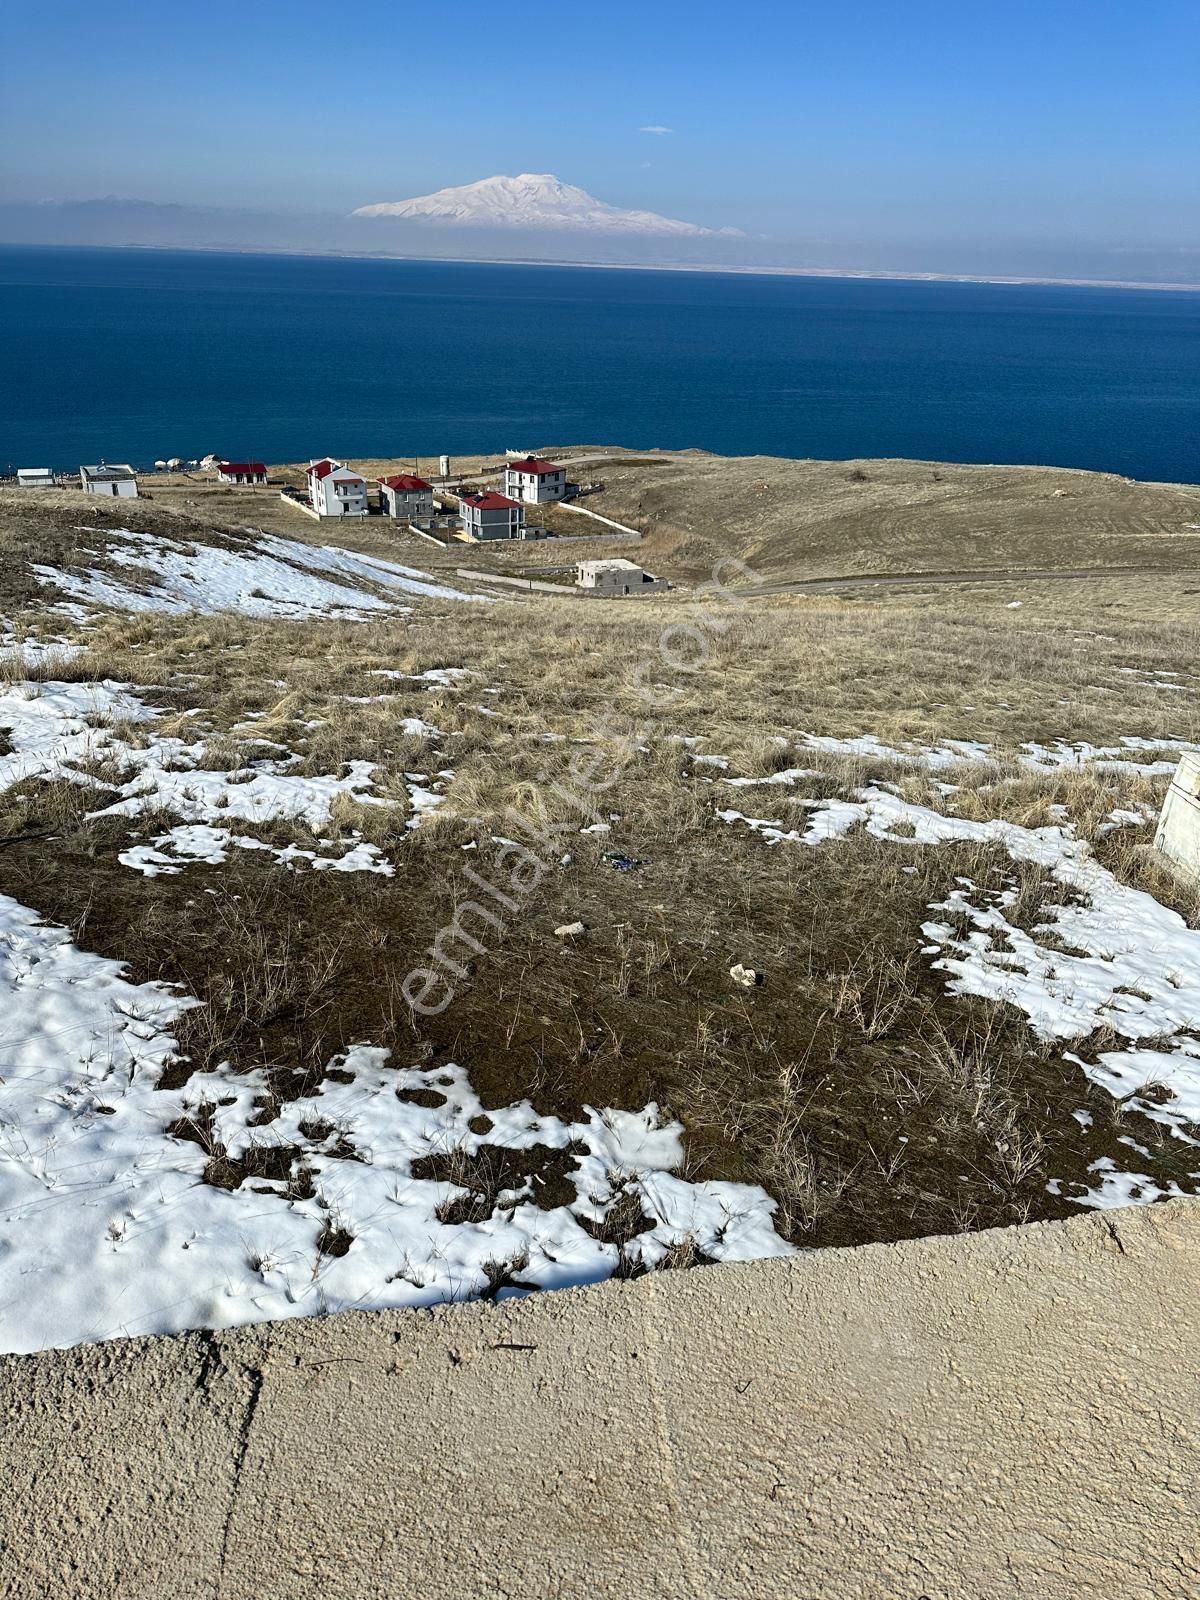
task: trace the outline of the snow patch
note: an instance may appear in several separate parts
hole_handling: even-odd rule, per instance
[[[223,822],[234,819],[262,822],[299,817],[315,830],[327,824],[335,800],[344,794],[366,804],[387,804],[370,794],[376,766],[368,761],[350,761],[342,775],[301,776],[289,770],[299,759],[294,756],[254,761],[234,772],[205,770],[202,766],[205,744],[172,737],[150,737],[138,746],[121,738],[110,724],[120,721],[151,724],[160,714],[131,693],[128,685],[106,682],[93,684],[25,683],[0,692],[0,729],[7,730],[11,751],[0,759],[0,791],[31,778],[69,781],[96,788],[108,800],[91,815],[136,815],[148,809],[167,808],[189,822]],[[109,764],[133,775],[121,781],[102,779],[91,770],[96,764]]]
[[[290,866],[300,861],[307,862],[313,870],[330,870],[342,872],[365,871],[385,876],[394,876],[395,868],[375,845],[360,841],[339,855],[322,855],[292,844],[285,847],[271,846],[251,836],[233,834],[229,830],[201,824],[184,824],[169,830],[148,844],[132,846],[119,854],[121,864],[142,872],[145,876],[176,875],[188,865],[199,864],[221,865],[227,860],[231,849],[266,851],[280,864]],[[332,848],[333,841],[320,841],[324,847]]]
[[[326,615],[354,619],[393,609],[397,596],[460,600],[473,598],[413,568],[328,546],[311,546],[272,535],[258,534],[237,547],[182,542],[120,528],[106,533],[105,558],[114,566],[139,573],[139,584],[125,583],[113,572],[93,567],[79,574],[36,563],[31,569],[40,582],[56,587],[74,600],[108,610],[215,613],[232,610],[251,617],[297,619]]]
[[[1083,1038],[1106,1027],[1135,1048],[1100,1053],[1094,1063],[1072,1056],[1092,1081],[1192,1144],[1200,1126],[1200,934],[1147,893],[1122,884],[1066,826],[1030,829],[999,819],[976,821],[942,815],[873,786],[853,801],[800,801],[810,814],[804,827],[789,828],[779,819],[750,818],[732,808],[716,812],[721,821],[744,824],[771,843],[818,845],[861,826],[871,837],[911,845],[938,845],[959,841],[998,845],[1016,862],[1045,868],[1063,891],[1063,902],[1047,902],[1032,933],[1013,925],[1005,914],[1018,898],[1016,888],[984,891],[965,879],[930,910],[943,915],[921,926],[934,967],[947,975],[950,994],[975,995],[1020,1008],[1039,1037],[1064,1041]],[[1111,1177],[1080,1203],[1106,1204],[1117,1190]]]
[[[607,1278],[619,1263],[616,1247],[593,1238],[582,1224],[630,1190],[654,1223],[627,1247],[650,1267],[685,1240],[716,1260],[740,1260],[792,1252],[772,1226],[773,1202],[755,1186],[679,1179],[680,1128],[663,1122],[653,1104],[638,1112],[589,1109],[576,1124],[537,1115],[527,1101],[490,1111],[485,1135],[470,1128],[484,1110],[463,1069],[392,1067],[385,1049],[359,1044],[337,1063],[350,1082],[327,1081],[267,1124],[252,1125],[262,1073],[235,1074],[226,1066],[196,1074],[179,1090],[158,1087],[174,1049],[170,1026],[193,1000],[159,984],[130,984],[119,964],[75,949],[68,934],[7,897],[0,897],[0,983],[4,1096],[0,1120],[0,1351],[24,1352],[130,1335],[159,1334],[350,1309],[419,1306],[479,1295],[506,1265],[520,1291]],[[539,1145],[568,1153],[574,1200],[549,1210],[536,1207],[529,1184],[499,1194],[490,1216],[455,1222],[449,1206],[464,1190],[412,1172],[423,1156],[478,1160]],[[222,1148],[234,1162],[265,1146],[291,1150],[295,1185],[249,1177],[231,1190],[203,1179],[211,1153]],[[342,1255],[321,1248],[333,1231],[350,1242]],[[402,1097],[417,1089],[433,1108]]]

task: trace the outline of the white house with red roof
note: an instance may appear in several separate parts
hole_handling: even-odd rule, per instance
[[[264,485],[268,482],[265,464],[258,462],[230,462],[222,461],[217,463],[217,478],[220,483],[246,485]]]
[[[320,518],[365,517],[369,514],[366,479],[332,458],[311,461],[307,470],[308,489],[313,509]]]
[[[468,537],[479,541],[520,538],[524,526],[525,514],[523,506],[515,500],[491,490],[484,492],[460,496],[459,513],[461,531]]]
[[[380,495],[380,510],[391,517],[409,521],[427,521],[432,518],[434,510],[433,487],[427,482],[414,474],[396,474],[378,480]]]
[[[567,480],[566,469],[541,458],[528,456],[506,464],[504,486],[505,494],[526,503],[539,504],[562,500],[566,494]]]

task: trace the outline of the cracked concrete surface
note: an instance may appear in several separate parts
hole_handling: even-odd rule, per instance
[[[466,1596],[825,1600],[985,1600],[1008,1595],[1070,1600],[1176,1600],[1199,1593],[1200,1205],[1184,1201],[1030,1227],[670,1274],[505,1303],[299,1321],[217,1334],[134,1340],[0,1361],[5,1402],[0,1591],[4,1596],[195,1600],[466,1600]]]

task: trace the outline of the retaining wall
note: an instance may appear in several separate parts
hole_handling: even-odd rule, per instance
[[[2,1360],[4,1493],[0,1508],[0,1594],[78,1600],[473,1600],[473,1596],[621,1600],[999,1600],[1174,1600],[1200,1592],[1197,1540],[1200,1206],[1179,1201],[1017,1229],[680,1272],[489,1305],[331,1317],[216,1334],[129,1341]]]

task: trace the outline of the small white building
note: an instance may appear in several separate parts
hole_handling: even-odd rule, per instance
[[[566,469],[540,458],[529,456],[508,463],[505,470],[504,494],[527,503],[538,504],[559,501],[565,497],[567,482]]]
[[[369,514],[366,479],[332,458],[310,462],[307,472],[309,492],[313,509],[320,518],[365,517]]]
[[[461,531],[468,537],[479,541],[520,538],[525,518],[524,508],[519,502],[493,491],[486,491],[481,493],[464,495],[460,498],[459,517]]]
[[[265,464],[258,462],[222,462],[217,463],[217,477],[219,482],[227,484],[248,485],[267,485],[267,473]]]
[[[84,492],[105,497],[138,497],[137,478],[133,468],[127,464],[110,465],[102,462],[96,465],[84,465],[80,467],[80,480]]]
[[[655,578],[635,563],[624,558],[610,558],[581,561],[576,566],[576,586],[586,593],[597,596],[627,596],[665,590],[671,587],[667,580]]]
[[[379,480],[380,500],[380,510],[385,514],[401,520],[423,522],[432,519],[434,511],[434,498],[432,485],[413,474],[396,474]]]
[[[53,488],[55,484],[55,477],[51,468],[17,468],[17,479],[18,487],[27,489],[40,488]]]

